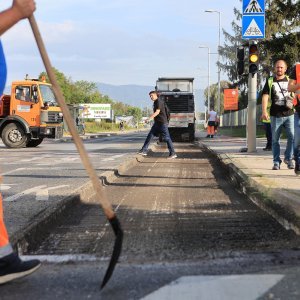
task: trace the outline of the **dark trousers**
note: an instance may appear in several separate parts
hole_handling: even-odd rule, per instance
[[[162,134],[163,139],[167,144],[169,151],[170,154],[174,154],[175,152],[171,138],[169,133],[168,126],[167,124],[157,124],[155,122],[151,129],[147,136],[147,137],[142,148],[142,149],[145,153],[148,149],[149,145],[151,141],[154,136],[159,136],[159,134]]]
[[[267,148],[271,148],[272,146],[272,136],[271,123],[263,123],[264,125],[267,140],[267,144],[266,146]]]

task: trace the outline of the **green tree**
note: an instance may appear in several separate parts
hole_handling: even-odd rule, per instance
[[[140,108],[136,107],[130,107],[128,110],[128,115],[132,115],[136,124],[139,124],[142,118],[142,110]]]
[[[275,61],[280,58],[286,60],[288,65],[292,65],[299,60],[300,36],[298,32],[300,24],[300,2],[297,0],[266,0],[266,39],[259,40],[261,69],[258,75],[258,90],[262,90],[261,89],[266,77],[271,73]],[[220,47],[219,51],[223,62],[220,63],[220,67],[223,72],[227,74],[229,81],[231,81],[233,87],[238,86],[240,94],[239,103],[239,109],[246,107],[248,102],[247,97],[247,76],[238,76],[236,68],[237,59],[236,58],[236,51],[237,47],[244,44],[246,45],[248,41],[242,40],[242,29],[240,25],[242,16],[241,10],[242,4],[240,9],[234,8],[234,12],[236,19],[232,21],[233,36],[224,30],[223,31],[225,41],[224,46]]]

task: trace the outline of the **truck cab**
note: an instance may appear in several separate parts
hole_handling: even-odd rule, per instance
[[[50,138],[58,138],[62,137],[63,131],[63,118],[61,110],[58,106],[54,94],[52,90],[52,86],[44,81],[40,81],[36,79],[27,79],[20,81],[16,81],[12,83],[10,95],[2,95],[0,98],[0,135],[3,142],[8,148],[36,147],[42,142],[45,137]]]

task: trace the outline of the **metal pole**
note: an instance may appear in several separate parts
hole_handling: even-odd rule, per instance
[[[217,11],[219,15],[219,30],[218,47],[218,98],[217,109],[220,116],[221,112],[221,102],[220,100],[221,96],[221,92],[220,75],[220,52],[221,34],[221,12]]]
[[[207,48],[208,52],[208,80],[207,97],[207,110],[209,113],[210,107],[210,53],[211,55],[210,51],[210,47],[206,46],[199,46],[199,48]],[[205,114],[205,121],[207,120],[206,115],[206,111]]]
[[[207,50],[208,48],[208,92],[207,90],[208,98],[208,112],[210,109],[210,49],[208,46]]]
[[[247,131],[247,140],[248,152],[256,152],[256,114],[257,82],[257,75],[256,73],[254,74],[249,74],[248,77],[248,110]]]

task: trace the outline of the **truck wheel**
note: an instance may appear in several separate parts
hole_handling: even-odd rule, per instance
[[[25,147],[27,140],[27,136],[23,128],[18,124],[13,123],[9,123],[8,125],[4,127],[1,137],[4,144],[9,148],[20,148]]]
[[[42,143],[43,139],[44,138],[40,138],[36,140],[29,140],[26,145],[26,147],[36,147]]]

